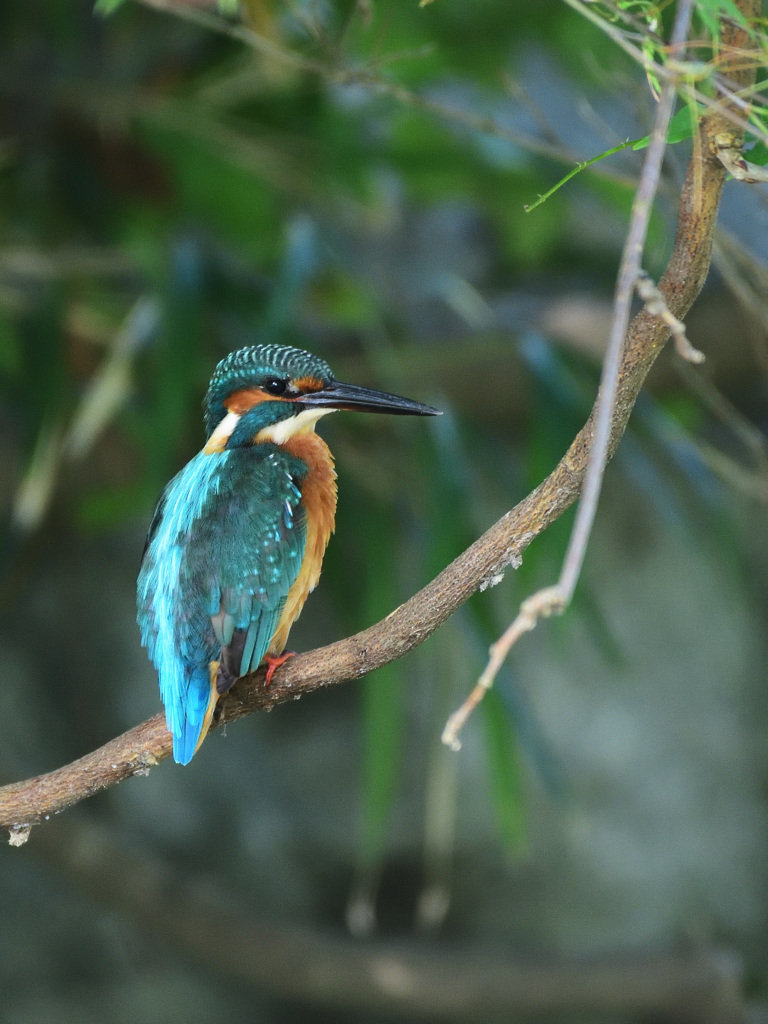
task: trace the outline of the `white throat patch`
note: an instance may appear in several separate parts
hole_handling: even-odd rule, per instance
[[[255,436],[256,443],[270,441],[281,446],[297,435],[314,431],[316,422],[322,417],[337,410],[333,408],[321,407],[323,408],[308,408],[293,416],[264,428]]]
[[[207,454],[211,454],[215,452],[222,452],[226,446],[228,440],[240,419],[240,415],[230,411],[223,418],[217,426],[206,443],[203,450]]]
[[[337,410],[333,408],[308,408],[293,416],[264,428],[255,436],[254,443],[269,441],[282,446],[292,438],[298,435],[314,431],[315,424],[321,417]],[[241,414],[229,411],[223,418],[209,438],[203,450],[207,454],[224,451],[229,439],[241,418]]]

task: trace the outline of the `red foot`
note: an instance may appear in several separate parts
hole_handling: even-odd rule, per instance
[[[295,655],[296,652],[287,652],[279,656],[267,656],[264,660],[267,666],[267,670],[265,680],[265,687],[271,684],[272,678],[276,670],[286,661]]]

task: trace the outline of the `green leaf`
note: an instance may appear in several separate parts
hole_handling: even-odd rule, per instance
[[[0,374],[9,378],[18,379],[21,373],[22,365],[22,350],[21,341],[11,321],[6,315],[4,310],[0,306]]]
[[[102,16],[107,17],[124,4],[125,0],[96,0],[94,9],[96,13]],[[228,15],[233,15],[238,13],[240,5],[239,0],[218,0],[219,11],[223,14]]]
[[[520,759],[518,745],[509,715],[497,691],[489,690],[482,704],[492,795],[501,839],[509,851],[517,851],[524,844],[526,836],[524,795],[522,784]]]
[[[111,15],[116,10],[126,1],[124,0],[96,0],[94,9],[96,13],[104,17]]]
[[[695,133],[698,119],[698,111],[696,106],[692,104],[685,104],[670,120],[667,136],[667,144],[675,144],[692,137]],[[648,146],[653,135],[648,135],[643,138],[631,143],[633,150],[638,151]]]
[[[157,500],[158,489],[155,484],[132,484],[111,489],[81,495],[75,511],[78,527],[87,532],[98,532],[111,529],[131,518],[148,520],[148,512]]]
[[[380,861],[387,837],[387,825],[401,769],[400,751],[404,726],[404,694],[402,674],[399,666],[388,665],[367,677],[363,683],[363,718],[364,740],[362,785],[363,795],[363,818],[360,856],[363,865],[370,867]]]
[[[588,160],[578,164],[544,194],[540,195],[536,201],[523,207],[526,212],[531,212],[546,201],[565,184],[579,173],[603,159],[631,147],[635,151],[641,150],[649,145],[652,136],[648,135],[640,139],[628,140]],[[670,121],[667,137],[667,144],[675,144],[692,137],[696,129],[698,114],[698,108],[692,104],[685,104]]]
[[[363,750],[362,781],[363,808],[360,854],[361,867],[370,871],[381,862],[386,842],[388,821],[401,770],[401,751],[405,711],[402,666],[398,663],[392,663],[378,670],[363,681]],[[398,604],[396,564],[390,555],[398,546],[396,525],[391,508],[369,502],[364,519],[363,540],[369,563],[363,602],[365,621],[376,621]]]
[[[757,165],[764,166],[768,163],[768,146],[760,140],[744,155],[748,157],[749,162]]]
[[[698,0],[697,7],[699,16],[706,27],[713,37],[719,37],[720,27],[720,17],[725,16],[730,17],[744,28],[748,28],[748,21],[734,0]]]

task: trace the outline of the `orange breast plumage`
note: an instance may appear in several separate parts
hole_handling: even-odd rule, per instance
[[[289,591],[279,622],[268,649],[270,654],[279,654],[284,650],[291,627],[298,617],[309,594],[319,582],[324,554],[335,525],[335,518],[337,494],[336,475],[332,456],[325,442],[314,432],[305,432],[290,438],[284,445],[285,449],[308,465],[309,471],[301,484],[302,500],[306,513],[306,540],[305,551],[298,576]]]

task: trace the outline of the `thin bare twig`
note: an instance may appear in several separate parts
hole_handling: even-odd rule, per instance
[[[726,285],[751,322],[753,328],[747,331],[747,339],[751,346],[754,357],[763,374],[768,375],[768,349],[765,342],[768,337],[768,270],[745,245],[722,228],[718,228],[713,249],[713,260]]]
[[[701,364],[706,360],[704,354],[693,346],[687,336],[686,329],[684,323],[672,314],[667,306],[661,293],[648,274],[641,270],[638,274],[636,285],[638,293],[643,300],[649,313],[662,319],[669,327],[678,355],[687,362],[695,364]]]
[[[758,477],[746,489],[750,494],[758,493],[763,501],[768,490],[768,443],[762,430],[749,421],[717,387],[708,377],[696,371],[686,362],[682,362],[677,365],[678,375],[689,389],[714,416],[739,440],[754,463],[755,468],[754,472],[734,465],[730,472],[734,474],[739,470],[745,476]],[[697,441],[700,448],[707,453],[707,461],[711,464],[714,459],[713,449]],[[719,466],[734,463],[720,452]],[[745,490],[743,478],[740,489]]]
[[[724,145],[718,148],[718,157],[735,180],[743,181],[751,184],[763,182],[768,182],[768,168],[747,161],[743,156],[740,148],[736,149],[730,144],[730,140],[726,135]]]
[[[752,500],[764,505],[768,504],[768,479],[765,473],[748,469],[713,445],[697,437],[694,443],[700,457],[704,463],[726,486]]]
[[[614,311],[595,410],[595,430],[583,490],[560,576],[556,584],[541,590],[524,601],[518,615],[501,637],[492,645],[486,666],[467,700],[449,717],[443,732],[443,742],[453,750],[460,750],[459,733],[474,709],[492,685],[510,650],[523,634],[533,629],[541,617],[562,613],[570,604],[583,564],[597,509],[608,453],[624,343],[629,323],[631,302],[641,269],[641,261],[654,200],[659,181],[676,91],[676,85],[668,80],[663,87],[650,144],[647,151],[633,204],[629,228],[620,265],[614,302]],[[674,48],[683,44],[687,36],[693,9],[693,0],[683,0],[678,7],[670,44]]]

